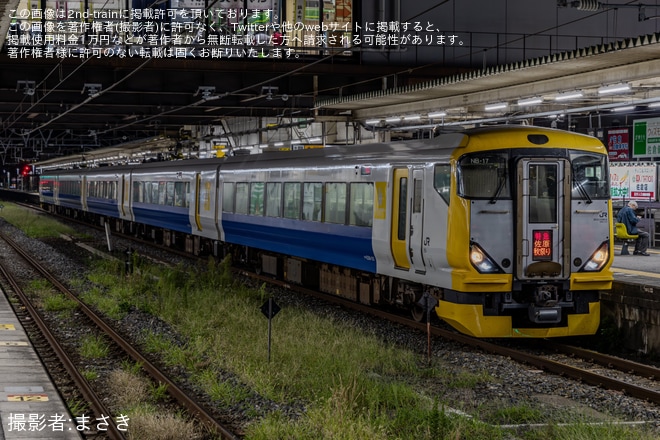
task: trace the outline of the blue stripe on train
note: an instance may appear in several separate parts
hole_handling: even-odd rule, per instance
[[[107,199],[103,198],[89,197],[87,199],[87,210],[90,212],[110,217],[117,218],[119,217],[119,210],[117,200]]]
[[[59,194],[58,199],[58,205],[60,206],[78,209],[82,209],[81,196],[77,195]]]
[[[225,235],[225,242],[249,246],[293,256],[300,257],[370,272],[376,272],[376,263],[371,240],[371,228],[340,225],[324,223],[276,218],[241,215],[223,213],[222,225]]]
[[[189,209],[187,208],[141,203],[133,202],[133,212],[136,222],[190,234],[192,229],[189,219]]]

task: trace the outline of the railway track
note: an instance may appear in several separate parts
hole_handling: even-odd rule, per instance
[[[367,306],[339,297],[328,295],[242,269],[237,269],[243,275],[323,299],[363,313],[374,315],[427,333],[431,336],[445,339],[481,349],[489,353],[500,355],[551,373],[603,388],[624,393],[630,396],[660,405],[660,386],[657,382],[660,378],[660,369],[600,353],[554,342],[542,341],[546,352],[550,354],[560,352],[570,357],[563,361],[551,359],[547,354],[534,354],[529,351],[510,347],[485,340],[474,338],[441,328],[432,326]],[[576,358],[640,377],[646,385],[637,385],[628,380],[613,377],[592,367],[582,368],[571,365],[571,360]],[[140,243],[145,241],[134,239]]]
[[[660,386],[658,380],[660,369],[595,352],[552,342],[543,343],[544,348],[542,353],[534,353],[539,347],[534,350],[525,350],[462,335],[452,331],[417,322],[413,320],[374,309],[345,299],[316,292],[285,282],[275,280],[270,277],[256,274],[243,269],[237,269],[241,274],[282,287],[320,298],[360,312],[380,317],[423,332],[427,332],[432,337],[437,337],[480,349],[486,352],[503,356],[547,372],[601,388],[615,391],[639,399],[656,404],[660,404]],[[562,360],[557,358],[557,353],[564,353],[567,357]],[[580,366],[576,366],[575,359],[581,359],[585,362]],[[639,376],[641,384],[633,380],[633,375]],[[618,376],[610,370],[615,369],[623,373]],[[609,372],[604,371],[599,365],[608,367]]]
[[[227,439],[236,439],[235,435],[227,428],[216,420],[209,412],[190,397],[165,374],[136,349],[133,345],[118,333],[34,258],[26,252],[15,242],[4,233],[0,233],[0,239],[4,241],[45,279],[49,281],[55,288],[77,304],[80,311],[124,352],[137,363],[141,365],[143,370],[156,382],[167,386],[167,391],[172,398],[192,416],[198,421],[203,424],[212,435]],[[106,414],[110,413],[84,377],[80,374],[65,350],[64,350],[28,298],[23,292],[19,284],[9,271],[2,268],[2,274],[28,310],[33,320],[38,323],[38,327],[54,350],[74,382],[97,414]],[[124,439],[124,433],[117,428],[113,421],[108,428],[108,433],[112,439]]]
[[[566,377],[588,384],[610,390],[623,393],[636,398],[660,405],[660,369],[612,356],[563,344],[547,341],[540,343],[545,349],[543,354],[535,354],[528,350],[508,347],[504,345],[460,334],[453,331],[422,323],[385,311],[376,309],[348,300],[314,291],[243,270],[244,275],[252,277],[325,300],[359,312],[373,315],[427,333],[433,337],[437,337],[480,349],[486,352],[504,356],[547,372]],[[588,368],[577,367],[570,361],[577,358],[591,364]],[[566,361],[554,360],[549,358],[558,351],[567,355]],[[611,369],[626,373],[626,379],[615,378],[611,373]],[[601,368],[595,368],[594,363],[608,368],[610,373],[606,374]],[[633,383],[635,377],[644,385]]]

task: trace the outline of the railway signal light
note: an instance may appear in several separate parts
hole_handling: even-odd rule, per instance
[[[31,174],[32,170],[32,166],[29,164],[23,164],[21,170],[21,175],[24,177],[26,177]]]

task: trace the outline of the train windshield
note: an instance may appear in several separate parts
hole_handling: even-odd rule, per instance
[[[603,155],[587,154],[579,152],[571,152],[572,176],[572,198],[577,199],[586,200],[589,204],[592,199],[600,199],[609,198],[609,175],[606,157]]]
[[[459,195],[466,198],[481,199],[488,199],[494,202],[496,199],[509,199],[511,196],[508,172],[508,155],[505,153],[491,153],[482,153],[465,155],[459,160],[457,173]]]

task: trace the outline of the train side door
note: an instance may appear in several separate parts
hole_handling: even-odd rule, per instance
[[[407,234],[408,236],[408,187],[409,173],[407,168],[395,168],[393,176],[392,195],[391,229],[390,234],[390,245],[395,267],[407,270],[411,267],[408,258]]]
[[[87,194],[87,177],[85,176],[81,176],[80,187],[80,199],[83,211],[88,211]]]
[[[120,191],[120,211],[122,219],[127,220],[133,221],[130,205],[132,190],[129,175],[127,174],[122,174],[121,177],[119,193]]]
[[[565,204],[570,201],[566,196],[567,192],[565,178],[570,175],[568,169],[568,161],[560,159],[535,159],[533,160],[521,160],[518,164],[518,173],[520,185],[518,204],[521,208],[518,212],[517,231],[518,240],[517,257],[517,275],[519,279],[541,279],[545,277],[566,276],[568,268],[566,264],[570,257],[569,250],[570,225],[566,217],[570,212],[570,207]]]
[[[414,269],[417,273],[425,273],[425,264],[422,251],[424,238],[423,217],[424,206],[423,189],[423,169],[412,169],[413,176],[411,189],[410,216],[409,239],[409,254],[410,260]]]

